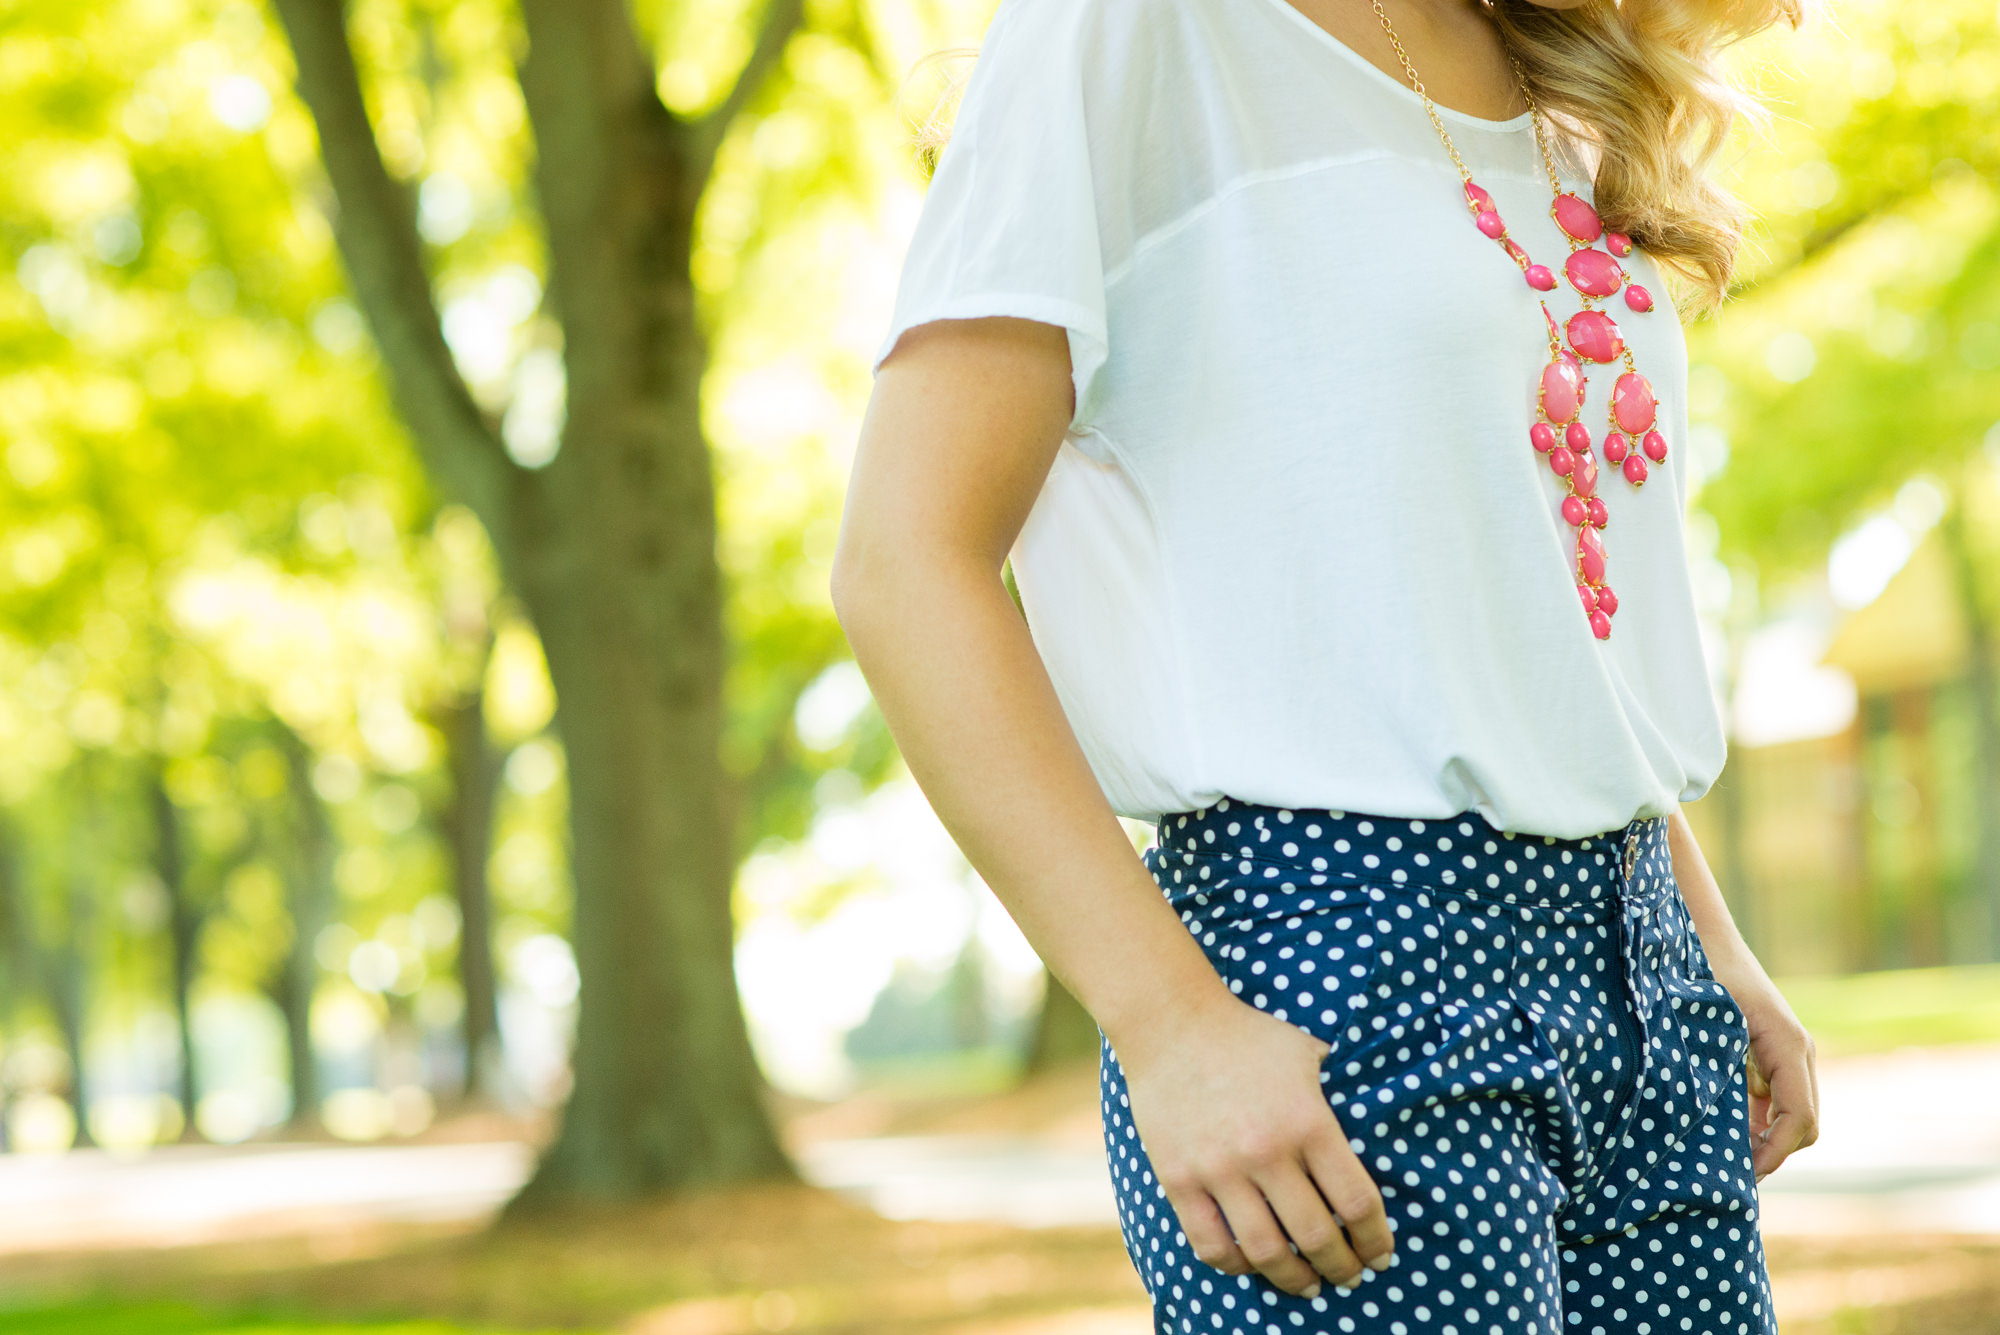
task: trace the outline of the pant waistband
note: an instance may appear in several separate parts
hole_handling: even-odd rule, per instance
[[[1580,908],[1612,901],[1642,908],[1673,884],[1665,817],[1642,817],[1600,834],[1571,838],[1502,832],[1473,810],[1444,818],[1404,818],[1335,810],[1285,809],[1224,799],[1209,808],[1163,816],[1157,829],[1160,852],[1169,861],[1220,866],[1235,887],[1258,886],[1298,893],[1344,884],[1443,890],[1521,906]]]

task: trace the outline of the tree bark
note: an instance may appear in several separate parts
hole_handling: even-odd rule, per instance
[[[71,1066],[71,1100],[76,1126],[73,1144],[80,1148],[96,1144],[89,1127],[89,1101],[86,1046],[89,991],[87,944],[93,923],[88,883],[78,864],[70,869],[66,898],[66,929],[52,955],[48,991],[49,1003]]]
[[[178,811],[167,790],[163,768],[155,762],[146,778],[147,796],[154,828],[154,869],[167,900],[172,992],[181,1054],[176,1088],[183,1116],[182,1141],[202,1139],[195,1120],[199,1093],[196,1045],[192,1025],[192,992],[198,968],[197,955],[204,914],[192,900]]]
[[[1049,972],[1046,981],[1045,995],[1030,1045],[1026,1066],[1027,1072],[1033,1074],[1091,1057],[1099,1052],[1101,1037],[1097,1024],[1081,1003]]]
[[[1954,573],[1956,594],[1967,634],[1967,682],[1974,722],[1974,804],[1976,841],[1974,865],[1970,879],[1983,939],[1979,943],[1979,957],[1989,960],[2000,959],[2000,671],[1987,618],[1982,573],[1964,512],[1975,481],[1969,470],[1960,479],[1957,494],[1938,527]]]
[[[732,974],[732,818],[720,756],[724,654],[713,482],[699,412],[706,355],[689,267],[695,214],[722,136],[774,66],[803,13],[799,0],[774,0],[740,79],[712,117],[685,121],[666,110],[623,0],[522,0],[529,49],[518,73],[538,148],[535,178],[549,258],[548,286],[563,330],[569,413],[559,456],[539,473],[513,467],[466,394],[441,337],[405,193],[384,170],[363,103],[337,0],[276,0],[299,63],[299,87],[319,126],[323,157],[341,205],[335,234],[419,447],[435,479],[479,514],[543,641],[569,765],[575,947],[582,980],[571,1098],[560,1133],[520,1204],[619,1200],[693,1184],[788,1175],[790,1170],[766,1110]]]
[[[291,855],[286,872],[288,912],[292,923],[292,942],[273,989],[286,1024],[292,1109],[287,1125],[293,1132],[313,1130],[318,1124],[318,1081],[310,1017],[320,975],[316,951],[318,935],[330,922],[334,893],[333,864],[336,851],[332,831],[311,780],[312,751],[287,728],[280,729],[287,764],[289,844]]]
[[[22,1003],[36,989],[40,964],[21,881],[15,830],[10,821],[0,819],[0,952],[0,965],[6,968],[6,989],[0,997],[0,1021],[9,1040],[17,1038]],[[11,1149],[7,1119],[12,1095],[4,1080],[0,1080],[0,1155]]]
[[[453,890],[460,917],[458,971],[464,998],[462,1029],[466,1065],[461,1093],[465,1098],[490,1097],[498,1092],[487,1087],[487,1078],[498,1059],[499,1038],[496,978],[492,946],[491,898],[488,876],[495,804],[503,757],[489,741],[485,722],[483,684],[442,708],[438,721],[445,738],[453,792],[438,822],[450,852]]]

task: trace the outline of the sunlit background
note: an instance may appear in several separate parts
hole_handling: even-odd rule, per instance
[[[820,0],[728,135],[699,213],[691,263],[710,354],[703,418],[715,461],[729,651],[723,760],[735,798],[735,976],[775,1118],[806,1177],[888,1216],[899,1274],[948,1276],[872,1319],[786,1256],[585,1296],[490,1301],[388,1281],[363,1300],[313,1267],[472,1234],[521,1181],[568,1097],[581,971],[572,947],[567,765],[542,644],[476,516],[428,475],[391,400],[366,316],[344,281],[317,139],[277,17],[246,0],[20,1],[0,11],[0,1206],[0,1331],[264,1329],[202,1304],[687,1334],[792,1329],[1137,1334],[1145,1322],[1092,1173],[1093,1033],[944,834],[900,764],[834,623],[825,592],[845,476],[923,180],[910,135],[938,95],[927,54],[978,43],[992,0]],[[1832,19],[1738,54],[1776,116],[1738,136],[1728,172],[1760,215],[1738,287],[1720,317],[1691,328],[1689,540],[1711,674],[1733,737],[1728,773],[1690,814],[1745,931],[1821,1038],[1830,1076],[1828,1169],[1768,1203],[1788,1330],[2000,1331],[2000,543],[2000,15],[1990,0],[1846,0]],[[533,473],[559,459],[568,410],[562,329],[549,298],[513,7],[491,0],[357,0],[349,22],[388,172],[408,187],[452,363],[514,463]],[[750,50],[761,3],[636,5],[664,105],[686,115],[717,104]],[[215,1285],[223,1249],[281,1236],[308,1248],[246,1268],[294,1277],[254,1291]],[[1887,1218],[1932,1241],[1859,1283],[1847,1247]],[[367,1143],[409,1159],[284,1159]],[[759,1197],[743,1220],[819,1219]],[[843,1214],[808,1245],[838,1257]]]

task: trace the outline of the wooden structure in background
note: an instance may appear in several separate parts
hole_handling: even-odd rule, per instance
[[[1974,658],[1959,562],[1944,528],[1931,531],[1879,597],[1844,621],[1823,660],[1853,678],[1859,699],[1853,722],[1843,734],[1760,747],[1732,746],[1729,764],[1712,792],[1688,811],[1746,934],[1774,973],[1791,976],[1990,960],[1998,953],[1991,889],[1980,874],[1982,786]]]

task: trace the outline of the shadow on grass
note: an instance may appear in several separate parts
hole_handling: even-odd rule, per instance
[[[296,1246],[240,1244],[98,1257],[19,1258],[0,1268],[0,1286],[37,1306],[0,1313],[0,1335],[242,1332],[246,1335],[442,1335],[558,1329],[672,1335],[758,1335],[766,1331],[891,1335],[1038,1329],[1038,1317],[1119,1307],[1141,1313],[1134,1335],[1144,1330],[1143,1296],[1114,1229],[1022,1230],[999,1224],[892,1222],[829,1192],[792,1184],[712,1192],[614,1211],[530,1216],[484,1232],[447,1238],[399,1236],[379,1229],[364,1239],[310,1238]],[[284,1317],[203,1318],[199,1312],[311,1313],[321,1324]],[[367,1254],[340,1261],[315,1261],[330,1251]]]

